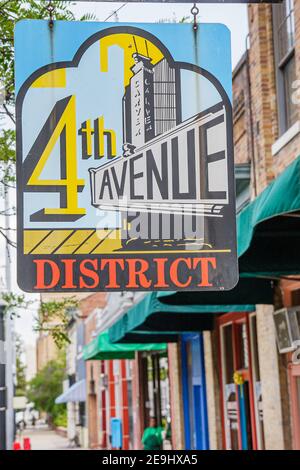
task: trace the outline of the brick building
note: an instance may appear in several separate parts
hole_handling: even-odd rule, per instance
[[[56,358],[58,353],[58,349],[54,341],[52,336],[49,332],[45,331],[40,331],[36,343],[36,355],[37,371],[41,370],[48,362]],[[53,294],[41,293],[41,302],[60,301],[71,297],[76,298],[79,302],[85,298],[88,294],[73,293],[69,294]],[[57,321],[53,318],[52,321],[54,323]]]
[[[215,330],[204,334],[210,440],[210,448],[257,449],[300,449],[300,372],[298,364],[293,364],[290,351],[279,354],[276,339],[274,313],[283,307],[298,307],[299,303],[300,284],[295,275],[292,279],[280,274],[274,279],[274,305],[257,305],[253,313],[225,314],[217,317]],[[234,136],[236,166],[249,164],[251,179],[249,195],[253,201],[296,160],[300,153],[300,102],[299,98],[300,78],[300,2],[296,0],[284,0],[281,5],[248,5],[249,34],[248,49],[237,66],[233,76]],[[279,194],[284,199],[288,194]],[[296,237],[291,243],[298,242]]]
[[[300,303],[300,283],[296,274],[291,278],[281,274],[272,277],[274,296],[270,304],[253,305],[252,311],[229,312],[215,316],[215,326],[213,331],[203,331],[206,395],[210,449],[247,449],[260,450],[300,449],[300,366],[292,362],[292,348],[279,351],[276,342],[276,326],[274,314],[284,307],[298,307]],[[239,215],[250,201],[254,201],[300,156],[300,2],[296,0],[285,0],[280,5],[252,5],[248,7],[249,29],[248,48],[233,72],[233,112],[237,209]],[[139,352],[127,371],[129,360],[87,360],[86,365],[87,393],[87,406],[89,446],[106,448],[109,444],[111,418],[120,417],[126,424],[123,447],[139,448],[148,412],[141,382],[141,363],[144,355]],[[183,396],[183,366],[182,345],[185,339],[182,334],[179,342],[168,344],[168,355],[170,390],[170,408],[172,428],[172,443],[174,449],[187,448],[185,430],[185,412]],[[106,307],[101,302],[91,303],[83,313],[85,326],[85,340],[88,344],[113,323],[129,306],[123,309],[115,300],[116,294],[110,294],[110,304]],[[194,339],[187,339],[186,343],[194,346]],[[195,356],[191,354],[188,363],[189,367]],[[286,193],[280,193],[281,198],[287,197]],[[298,241],[296,233],[293,243]]]

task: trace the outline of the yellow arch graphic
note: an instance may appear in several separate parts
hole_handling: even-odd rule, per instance
[[[31,86],[33,88],[66,88],[67,83],[66,70],[65,68],[59,68],[61,69],[57,69],[47,72],[36,79]]]
[[[132,55],[136,52],[147,57],[150,57],[153,65],[154,65],[164,58],[164,56],[160,49],[150,41],[145,39],[144,37],[127,33],[122,33],[106,36],[100,39],[100,72],[108,72],[108,51],[110,47],[116,45],[123,49],[124,53],[124,87],[128,86],[132,73],[131,68],[135,63]]]

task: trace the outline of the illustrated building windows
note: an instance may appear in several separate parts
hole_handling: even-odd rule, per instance
[[[175,69],[169,66],[168,62],[164,59],[154,67],[154,113],[156,135],[158,135],[168,131],[176,126],[177,122],[176,95],[176,90]]]
[[[277,5],[273,5],[273,24],[276,74],[277,90],[277,96],[279,123],[279,129],[281,135],[297,121],[297,107],[292,100],[293,89],[292,84],[296,80],[295,59],[295,31],[294,8],[294,0],[283,0],[282,4]]]

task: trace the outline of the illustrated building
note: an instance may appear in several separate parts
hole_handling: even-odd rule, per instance
[[[131,144],[134,148],[138,148],[155,137],[174,128],[179,121],[180,113],[176,104],[176,75],[175,68],[170,66],[167,60],[163,59],[154,66],[151,62],[151,58],[134,52],[133,56],[135,63],[132,69],[133,75],[130,80],[129,84],[126,88],[123,100],[123,128],[124,144]]]

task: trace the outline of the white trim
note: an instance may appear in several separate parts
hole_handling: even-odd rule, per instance
[[[86,325],[96,316],[98,311],[100,310],[104,310],[102,308],[96,307],[84,320],[84,324]]]
[[[300,120],[298,120],[278,139],[275,142],[272,146],[272,156],[274,156],[286,145],[299,133],[300,133]]]
[[[5,347],[5,342],[1,340],[0,341],[0,364],[6,364],[6,360]]]

